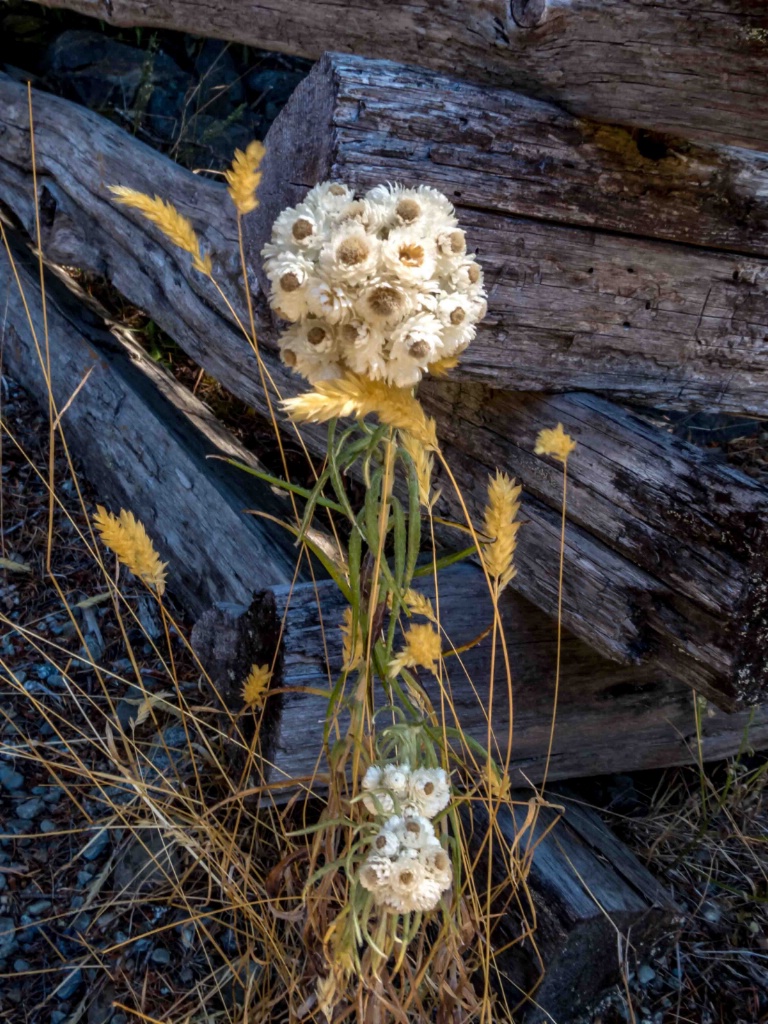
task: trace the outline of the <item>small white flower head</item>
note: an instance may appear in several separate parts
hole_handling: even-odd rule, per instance
[[[401,764],[392,763],[384,766],[382,781],[382,786],[398,797],[406,795],[410,774],[410,769],[407,763]]]
[[[344,183],[327,181],[314,186],[306,195],[304,203],[317,211],[322,211],[330,217],[337,215],[353,200],[354,194],[351,188]]]
[[[373,764],[368,767],[361,782],[362,789],[369,791],[376,789],[380,787],[383,773],[382,767]]]
[[[436,840],[434,828],[430,820],[422,815],[413,815],[402,818],[396,827],[394,833],[399,842],[405,849],[420,850],[433,844]]]
[[[359,875],[360,882],[365,889],[375,893],[380,892],[388,888],[391,874],[392,862],[389,857],[382,857],[375,855],[370,855],[360,868]]]
[[[477,262],[470,258],[465,258],[454,267],[451,274],[451,281],[457,290],[478,297],[484,294],[483,290],[484,284],[482,270]]]
[[[330,280],[324,277],[316,276],[311,279],[306,287],[306,302],[310,314],[324,319],[331,324],[337,324],[344,319],[350,317],[352,312],[352,301],[342,282]]]
[[[374,326],[385,328],[398,323],[413,309],[413,299],[408,287],[395,279],[377,277],[369,281],[362,291],[356,303],[355,308],[359,318]]]
[[[369,326],[360,320],[353,320],[340,326],[339,332],[342,344],[342,354],[345,364],[354,372],[368,377],[373,380],[383,379],[387,373],[388,360],[385,351],[386,340],[383,331]]]
[[[408,900],[418,889],[426,877],[423,865],[417,860],[409,856],[399,858],[392,863],[389,882],[391,890],[394,894],[402,899]]]
[[[486,312],[481,270],[468,250],[449,199],[427,186],[408,188],[395,184],[379,185],[359,198],[342,182],[325,182],[312,188],[301,204],[282,212],[275,222],[270,242],[261,250],[270,284],[270,303],[279,316],[306,330],[302,333],[289,329],[278,339],[284,361],[312,382],[340,376],[347,370],[400,387],[414,386],[434,362],[464,349],[474,337],[474,325]],[[332,328],[332,337],[323,342],[311,341],[312,319]]]
[[[447,257],[451,260],[456,261],[465,256],[466,252],[466,239],[465,234],[461,229],[446,227],[438,233],[436,240],[436,246],[438,253],[442,256]]]
[[[366,809],[372,816],[377,817],[383,815],[390,815],[395,808],[394,800],[390,794],[382,789],[376,789],[367,793],[363,798],[363,803]]]
[[[413,911],[426,912],[432,910],[437,906],[444,889],[437,880],[426,875],[422,880],[418,887],[410,896],[409,905],[409,909]]]
[[[450,855],[440,846],[439,841],[434,844],[428,845],[420,851],[419,858],[427,876],[436,880],[442,889],[448,888],[452,881],[453,873]]]
[[[435,270],[435,251],[432,241],[422,233],[409,227],[391,230],[386,240],[381,245],[381,258],[387,272],[398,278],[404,283],[417,286],[431,278]]]
[[[329,281],[338,280],[354,286],[365,282],[376,270],[378,262],[380,243],[376,237],[368,233],[362,224],[353,221],[343,225],[335,231],[320,253],[319,261],[320,267]]]
[[[281,356],[284,363],[311,381],[337,378],[341,370],[337,358],[336,344],[332,327],[325,322],[315,319],[307,319],[293,325],[284,333],[281,346]]]
[[[389,827],[389,822],[379,832],[372,842],[371,847],[372,854],[378,857],[384,857],[393,858],[397,856],[400,850],[400,839],[397,832]]]
[[[430,769],[426,768],[419,768],[412,771],[409,783],[409,798],[418,807],[421,814],[427,818],[432,818],[447,806],[450,800],[450,788],[446,772],[441,768]]]

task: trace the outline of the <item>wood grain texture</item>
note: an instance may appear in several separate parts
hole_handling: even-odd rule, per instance
[[[593,390],[646,403],[679,407],[703,406],[761,414],[768,410],[768,280],[765,157],[754,157],[745,178],[739,177],[743,153],[696,150],[689,159],[670,142],[663,158],[643,157],[627,132],[581,123],[504,90],[492,94],[443,77],[385,62],[370,62],[335,54],[324,57],[297,89],[270,132],[262,189],[263,209],[249,218],[250,258],[254,266],[278,211],[300,199],[305,187],[327,178],[341,179],[362,190],[384,181],[434,185],[452,199],[485,272],[490,310],[454,375],[511,390]],[[706,244],[759,249],[763,256],[712,251]],[[749,222],[750,243],[735,238],[733,224]]]
[[[768,15],[762,5],[745,0],[676,0],[663,4],[649,0],[556,0],[525,4],[488,0],[416,0],[405,5],[321,0],[203,0],[173,0],[151,4],[141,0],[44,0],[48,6],[66,7],[117,25],[143,25],[223,38],[265,48],[316,58],[329,49],[421,65],[486,84],[516,87],[555,101],[573,113],[602,121],[652,128],[707,140],[724,140],[740,146],[768,149],[768,120],[763,112],[768,42]]]
[[[551,780],[696,762],[698,754],[693,694],[663,671],[651,666],[618,666],[600,659],[587,645],[566,633],[563,650],[563,669],[549,776]],[[506,679],[498,667],[491,692],[489,639],[461,656],[446,657],[447,688],[463,729],[485,746],[489,715],[498,747],[505,752],[511,724],[512,733],[511,777],[513,785],[540,782],[544,775],[554,701],[555,625],[519,595],[507,590],[502,599],[502,614],[513,676],[514,716],[510,719]],[[273,782],[316,779],[322,783],[321,751],[325,700],[298,690],[302,687],[327,687],[342,663],[340,624],[344,604],[332,584],[275,589],[277,615],[283,621],[284,695],[279,727],[273,741]],[[441,573],[440,611],[447,635],[444,652],[476,638],[493,620],[484,576],[474,567],[465,564]],[[703,759],[727,756],[739,750],[747,730],[754,749],[768,746],[768,706],[729,714],[710,709],[701,716]],[[422,673],[421,680],[437,707],[441,703],[438,682]]]
[[[508,881],[515,874],[500,852],[494,858],[492,876],[499,888],[499,906],[504,908],[495,942],[500,946],[504,941],[515,943],[500,959],[504,987],[512,1005],[519,1004],[519,1019],[529,1024],[568,1020],[596,1003],[604,991],[621,980],[616,933],[622,936],[625,948],[640,956],[669,931],[679,911],[670,897],[644,866],[610,831],[595,812],[572,801],[550,797],[558,807],[540,807],[532,833],[525,832],[530,794],[523,791],[513,794],[513,805],[500,808],[495,825],[511,849],[524,836],[524,847],[532,851],[527,886],[528,899]],[[474,833],[481,842],[490,823],[483,805],[473,805]],[[531,926],[535,928],[535,948],[529,939],[519,940]]]
[[[764,415],[768,401],[768,261],[754,256],[729,254],[616,233],[617,220],[605,216],[606,230],[537,219],[528,203],[519,203],[526,216],[497,213],[513,190],[489,168],[487,190],[459,210],[487,273],[491,310],[456,376],[516,390],[596,390],[622,397],[678,407],[705,406]],[[174,337],[204,332],[215,337],[227,312],[207,280],[180,272],[188,262],[152,229],[143,231],[144,240],[158,239],[161,249],[128,250],[140,215],[116,209],[105,187],[115,181],[146,191],[162,191],[199,225],[204,239],[217,257],[217,271],[240,316],[245,317],[239,281],[235,226],[223,187],[177,170],[161,156],[95,116],[55,97],[36,95],[35,104],[47,252],[63,261],[85,259],[114,278],[118,289],[142,294],[136,302],[146,308],[154,288],[146,279],[148,269],[158,277],[172,307],[163,319],[175,322]],[[395,111],[389,131],[379,125],[382,115],[359,128],[349,123],[349,110],[365,110],[363,76],[375,77],[382,91],[398,66],[337,57],[323,61],[299,88],[270,133],[261,208],[249,219],[250,261],[261,342],[274,352],[277,328],[256,281],[259,249],[281,207],[302,197],[305,186],[334,173],[363,186],[393,177],[461,190],[466,168],[435,163],[415,144],[410,155],[397,145]],[[0,129],[3,139],[0,186],[8,202],[28,227],[32,221],[26,91],[19,84],[0,77]],[[688,207],[687,223],[706,222],[700,208],[718,203],[718,189],[704,186],[697,201],[694,176],[681,184],[682,201],[675,190],[657,220],[674,232],[676,206]],[[585,181],[570,201],[550,215],[567,221],[574,205],[598,223],[603,215],[587,205]],[[464,155],[482,164],[490,155],[467,128]],[[443,151],[461,150],[447,120],[443,124]],[[421,111],[433,108],[428,76],[421,84]],[[535,133],[530,177],[546,156],[536,150]],[[759,196],[764,173],[756,168],[752,196]],[[763,224],[762,201],[755,198],[755,223]],[[726,201],[720,223],[733,221]],[[633,223],[636,230],[654,218],[640,216]],[[305,125],[319,126],[308,144]],[[256,367],[246,359],[242,370],[250,374]],[[626,189],[636,195],[639,178]],[[534,201],[543,213],[545,196]],[[362,148],[366,163],[355,163]]]
[[[168,587],[194,615],[220,600],[251,602],[253,591],[294,578],[295,551],[276,528],[268,529],[241,511],[255,502],[282,515],[286,505],[260,485],[220,462],[209,461],[209,454],[233,456],[255,466],[259,462],[222,429],[210,411],[127,340],[118,338],[52,274],[45,275],[52,389],[59,410],[75,395],[62,421],[68,443],[101,500],[116,512],[122,507],[132,510],[143,523],[163,558],[168,561]],[[36,346],[6,251],[0,248],[0,304],[4,313],[0,332],[3,366],[42,404],[47,406],[47,390]],[[37,265],[21,247],[14,248],[14,260],[38,340],[45,344]]]
[[[522,579],[517,587],[540,607],[556,608],[557,550],[553,534],[559,526],[541,508],[556,509],[562,498],[562,466],[533,454],[538,432],[560,421],[579,445],[568,463],[568,568],[565,575],[570,623],[580,607],[584,618],[579,634],[584,635],[590,618],[595,632],[613,624],[614,657],[623,642],[625,659],[653,652],[672,673],[730,706],[764,698],[768,685],[762,651],[768,620],[768,489],[712,458],[712,454],[660,431],[637,416],[593,395],[548,396],[499,392],[475,385],[430,382],[420,390],[426,407],[439,420],[444,451],[470,509],[478,520],[486,501],[486,477],[499,466],[523,482],[524,487],[517,561]],[[621,592],[620,576],[608,583],[607,574],[622,569],[608,557],[594,557],[594,564],[582,565],[594,537],[645,571],[656,583],[639,585],[639,577],[625,577],[624,604],[612,604],[609,595]],[[444,486],[443,510],[458,520],[463,512],[450,487]],[[700,661],[719,666],[705,682]]]
[[[734,645],[756,652],[762,645],[741,642],[763,613],[763,604],[744,601],[738,594],[760,593],[761,578],[739,591],[761,549],[759,536],[750,526],[741,553],[732,531],[723,551],[716,536],[733,509],[739,523],[761,503],[750,480],[708,469],[710,485],[734,495],[708,510],[706,496],[692,484],[708,464],[696,450],[634,426],[618,408],[607,403],[588,417],[583,405],[569,406],[570,398],[543,399],[512,416],[513,399],[486,395],[482,388],[437,384],[425,389],[462,485],[479,504],[484,483],[476,469],[495,464],[521,474],[529,490],[516,587],[549,615],[556,609],[555,585],[559,543],[558,480],[549,467],[530,457],[531,439],[550,413],[572,425],[587,461],[582,480],[577,469],[566,553],[564,622],[604,655],[622,660],[663,658],[667,668],[729,706],[742,699],[759,699],[760,679],[735,677]],[[222,185],[190,174],[95,115],[53,96],[35,95],[36,140],[44,251],[53,259],[102,273],[132,302],[146,310],[206,371],[263,414],[268,410],[256,360],[221,299],[206,281],[190,270],[187,259],[137,213],[114,205],[105,188],[112,181],[172,198],[193,221],[214,257],[216,272],[239,314],[245,316],[239,288],[235,222]],[[30,232],[34,223],[25,89],[0,75],[1,114],[0,194]],[[272,128],[259,224],[268,226],[285,199],[286,177],[276,171],[298,119],[330,103],[325,77],[315,73],[293,97],[294,110]],[[262,357],[279,391],[289,395],[302,384],[281,365],[274,352],[275,328],[253,273]],[[292,201],[301,197],[304,182],[316,180],[328,155],[310,145],[297,150]],[[305,433],[311,451],[321,451],[323,430]],[[478,417],[478,401],[487,402],[500,424]],[[675,566],[675,543],[683,535],[684,568]],[[747,634],[724,633],[732,621]],[[611,451],[600,458],[608,433]]]

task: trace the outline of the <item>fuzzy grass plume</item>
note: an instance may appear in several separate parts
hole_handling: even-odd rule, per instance
[[[191,255],[193,268],[209,277],[212,273],[212,263],[210,255],[202,253],[199,238],[190,220],[182,214],[170,203],[156,196],[154,198],[127,187],[110,185],[109,189],[120,204],[136,209],[140,212],[151,222],[174,244]]]
[[[382,422],[394,428],[407,431],[428,450],[437,450],[436,428],[434,420],[427,416],[420,404],[409,389],[392,387],[381,381],[374,381],[364,377],[349,373],[342,378],[316,383],[314,390],[284,401],[283,406],[295,422],[319,423],[342,417],[353,416],[360,418],[373,414]]]
[[[556,428],[545,428],[538,433],[534,452],[539,455],[547,455],[565,464],[569,455],[576,449],[576,441],[565,432],[562,423],[558,423]]]
[[[242,695],[244,703],[251,707],[259,707],[263,705],[267,690],[272,677],[272,672],[268,664],[259,666],[255,664],[251,668],[250,672],[243,685]]]
[[[431,624],[414,624],[404,634],[405,647],[390,663],[390,676],[394,677],[404,668],[422,667],[435,674],[442,654],[440,636]]]
[[[236,150],[231,168],[226,171],[224,176],[228,184],[228,192],[238,212],[242,215],[249,213],[258,207],[259,202],[255,194],[262,177],[262,173],[259,169],[265,153],[265,147],[261,142],[254,140],[247,147],[245,151]]]
[[[484,523],[484,532],[492,542],[483,549],[483,558],[490,576],[498,581],[500,591],[515,577],[514,557],[516,546],[516,537],[520,524],[515,520],[519,510],[521,487],[505,474],[497,471],[496,476],[490,479],[488,487],[488,503],[485,510]]]
[[[115,554],[131,573],[155,591],[160,596],[164,595],[167,563],[162,562],[143,526],[130,511],[121,509],[119,516],[109,513],[104,507],[99,505],[93,521],[105,546]]]

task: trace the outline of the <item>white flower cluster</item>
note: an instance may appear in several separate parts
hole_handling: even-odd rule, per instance
[[[377,816],[389,815],[374,840],[359,873],[361,885],[372,893],[376,904],[395,913],[431,910],[436,906],[442,893],[452,884],[451,860],[436,834],[431,819],[450,801],[450,789],[447,776],[443,769],[418,768],[411,771],[408,765],[389,764],[382,767],[370,766],[361,784],[366,793],[362,801],[370,813]],[[390,814],[397,807],[399,814]]]
[[[433,363],[460,354],[475,337],[477,323],[487,311],[482,271],[473,256],[467,253],[465,235],[446,196],[429,187],[376,186],[359,199],[346,184],[326,182],[314,187],[299,205],[283,211],[274,223],[271,241],[261,250],[271,287],[270,302],[279,316],[292,323],[279,340],[283,361],[312,382],[342,377],[347,370],[400,387],[414,386]]]

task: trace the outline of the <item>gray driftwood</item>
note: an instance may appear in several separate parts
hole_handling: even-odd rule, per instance
[[[696,696],[659,667],[621,666],[600,659],[588,646],[566,632],[553,748],[547,777],[556,779],[693,762],[727,756],[746,738],[757,749],[768,745],[768,706],[726,715],[708,706],[700,710],[701,751],[696,738]],[[323,731],[325,699],[301,691],[301,687],[328,687],[330,677],[342,666],[340,623],[344,603],[331,582],[275,589],[277,616],[283,620],[283,705],[273,744],[273,781],[309,780],[317,775]],[[523,598],[509,590],[503,595],[502,614],[513,677],[513,698],[511,775],[513,786],[544,778],[554,699],[555,661],[555,625]],[[485,745],[489,713],[497,743],[505,751],[510,714],[505,676],[499,664],[490,699],[490,639],[485,640],[458,659],[449,655],[444,663],[463,730]],[[466,564],[441,573],[440,612],[451,644],[458,647],[477,637],[493,620],[484,576],[477,568]],[[437,707],[440,699],[437,682],[425,675],[422,681]]]
[[[454,0],[422,0],[406,5],[364,4],[356,0],[330,4],[322,0],[276,0],[267,6],[252,0],[217,0],[201,4],[186,0],[150,4],[139,0],[44,0],[49,6],[66,7],[118,25],[144,25],[215,37],[316,58],[326,50],[340,49],[369,57],[383,57],[433,68],[487,84],[516,86],[554,100],[576,114],[608,122],[623,123],[763,149],[768,142],[768,120],[762,110],[768,42],[768,17],[763,6],[751,0],[676,0],[662,4],[648,0],[516,0],[478,0],[469,4]]]
[[[497,959],[509,1004],[519,1006],[519,1019],[527,1024],[572,1020],[583,1010],[595,1004],[604,990],[620,981],[621,975],[637,967],[637,958],[668,933],[679,911],[668,894],[631,852],[610,831],[595,812],[570,800],[552,797],[553,806],[539,807],[534,828],[526,829],[529,793],[513,792],[513,805],[500,808],[495,825],[505,845],[495,842],[492,877],[498,888],[499,923],[494,944],[515,943]],[[515,883],[516,873],[502,851],[507,847],[519,857],[530,851],[530,869],[524,890]],[[489,830],[486,808],[473,804],[467,823],[481,843]],[[487,869],[487,856],[479,869],[482,878]],[[520,938],[531,928],[534,937]]]
[[[659,658],[674,673],[727,705],[760,698],[760,665],[741,674],[736,652],[760,649],[741,641],[755,633],[763,614],[760,525],[756,518],[763,499],[747,477],[716,469],[697,450],[650,431],[609,403],[598,403],[587,416],[582,400],[566,397],[526,402],[437,382],[426,390],[462,487],[479,502],[482,488],[474,455],[521,474],[529,494],[515,586],[549,614],[555,609],[559,484],[554,468],[529,455],[534,430],[563,418],[579,437],[580,449],[572,464],[574,484],[566,554],[564,622],[604,655],[623,661]],[[217,275],[243,318],[235,225],[223,186],[188,173],[101,118],[56,97],[35,94],[36,140],[44,251],[53,259],[104,274],[129,300],[142,307],[211,374],[256,409],[266,412],[265,396],[255,358],[214,289],[190,268],[187,260],[137,214],[114,205],[105,186],[115,181],[172,198],[193,220],[214,256]],[[0,170],[0,193],[28,230],[34,223],[25,89],[0,75],[0,126],[4,131]],[[302,386],[279,362],[274,351],[275,326],[266,315],[255,277],[262,357],[279,389],[288,394]],[[328,97],[326,79],[360,89],[361,62],[337,58],[318,67],[305,85]],[[295,105],[269,136],[270,159],[289,158],[286,141],[302,110]],[[268,226],[284,183],[268,166],[262,206],[254,223]],[[324,170],[307,162],[319,155],[308,145],[297,152],[300,174],[290,179],[310,184]],[[696,204],[693,179],[682,190],[689,210]],[[743,539],[727,523],[732,511],[745,530]],[[497,422],[479,416],[478,401],[487,403]],[[319,451],[321,433],[306,432],[311,450]],[[674,203],[667,202],[666,223],[672,224]],[[714,501],[697,485],[705,478]],[[376,81],[382,72],[375,64],[369,73]],[[611,439],[611,453],[604,452],[607,433]],[[349,100],[339,110],[360,107]],[[309,102],[300,92],[294,103]]]
[[[242,512],[254,503],[282,515],[288,506],[253,478],[207,456],[231,456],[256,466],[259,462],[228,434],[204,405],[143,354],[125,335],[118,337],[52,273],[45,274],[51,381],[58,410],[64,410],[62,423],[68,443],[103,502],[115,512],[122,506],[134,512],[143,522],[163,558],[169,562],[168,585],[191,613],[199,613],[220,599],[250,603],[254,590],[293,579],[296,553],[278,528],[270,529]],[[5,248],[0,248],[0,338],[3,367],[46,407],[48,393],[35,342]],[[14,260],[44,358],[45,346],[37,264],[22,246],[13,247]]]

